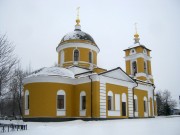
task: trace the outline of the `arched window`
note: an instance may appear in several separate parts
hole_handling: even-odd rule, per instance
[[[108,110],[114,110],[113,103],[113,93],[114,92],[110,91],[108,93]]]
[[[74,50],[74,61],[79,61],[79,52],[76,48],[76,50]]]
[[[27,89],[25,92],[25,110],[29,110],[29,91]]]
[[[80,110],[86,110],[86,94],[83,90],[80,94]]]
[[[144,73],[148,74],[147,73],[147,65],[145,61],[144,62]]]
[[[134,103],[133,101],[134,105],[134,112],[138,112],[138,99],[136,95],[134,95]]]
[[[146,114],[147,110],[147,97],[144,97],[144,111]]]
[[[126,94],[124,92],[122,95],[122,116],[126,116]]]
[[[64,90],[59,90],[57,93],[57,109],[60,110],[65,110],[66,106],[66,95]]]
[[[137,66],[136,61],[133,61],[132,64],[132,74],[135,76],[137,72]]]
[[[60,64],[62,66],[64,62],[64,51],[62,49],[60,56],[61,59]]]
[[[89,63],[92,63],[92,58],[93,60],[92,55],[92,51],[90,51],[89,54]]]

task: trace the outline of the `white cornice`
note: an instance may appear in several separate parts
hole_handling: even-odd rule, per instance
[[[135,54],[124,57],[126,61],[139,58],[143,58],[147,60],[151,61],[151,57],[146,55],[147,54],[139,53],[137,54]]]
[[[60,50],[61,50],[72,47],[76,47],[79,48],[77,47],[82,48],[89,48],[87,49],[93,50],[97,53],[99,53],[100,49],[99,51],[99,48],[91,44],[83,43],[65,43],[67,44],[60,45],[55,49],[57,50],[55,51],[60,52]]]
[[[75,85],[80,84],[87,83],[91,81],[89,77],[88,76],[79,78],[68,78],[57,76],[32,76],[34,77],[29,77],[24,79],[23,82],[24,85],[32,83],[40,83],[44,82],[53,83],[59,83],[68,84]],[[92,81],[99,81],[99,79],[98,75],[92,75],[91,77]]]

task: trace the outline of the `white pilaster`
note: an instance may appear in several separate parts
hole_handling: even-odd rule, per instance
[[[106,118],[106,83],[101,81],[100,82],[100,118]]]
[[[134,117],[133,112],[134,107],[133,106],[133,92],[132,88],[128,88],[128,105],[129,117]]]

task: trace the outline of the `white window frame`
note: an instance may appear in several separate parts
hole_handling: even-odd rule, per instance
[[[122,93],[122,102],[125,102],[126,104],[126,117],[127,115],[127,97],[126,93]],[[123,111],[123,110],[122,109],[122,111]]]
[[[93,51],[91,50],[88,52],[91,53],[91,62],[89,61],[90,64],[93,64]]]
[[[146,111],[144,111],[144,117],[148,117],[148,107],[147,98],[148,97],[144,96],[143,105],[144,107],[144,100],[145,102],[145,106],[144,110],[146,107]]]
[[[73,51],[73,60],[74,64],[78,64],[78,63],[79,60],[80,62],[80,52],[78,48],[75,48]],[[74,54],[75,50],[78,50],[79,53],[78,62],[74,60]]]
[[[66,94],[64,90],[58,90],[56,96],[56,106],[57,112],[57,116],[65,116],[66,114]],[[64,108],[62,109],[58,109],[57,105],[58,103],[58,95],[64,95]]]
[[[134,100],[135,104],[134,102],[135,107],[133,108],[135,108],[134,112],[135,112],[135,117],[138,117],[138,99],[137,95],[134,95]],[[135,111],[135,110],[136,110],[137,111]]]
[[[27,97],[28,95],[30,99],[29,92],[29,90],[25,90],[25,115],[29,115],[30,105],[30,103],[28,103],[30,100],[28,101]],[[29,104],[29,108],[28,109],[28,104]]]
[[[111,111],[110,109],[109,111],[107,107],[108,113],[108,116],[120,116],[121,114],[120,109],[120,94],[115,94],[115,97],[112,91],[108,91],[108,96],[110,96],[111,98]],[[107,98],[107,103],[108,101],[108,97]],[[115,102],[114,104],[114,100],[115,98]],[[119,104],[117,103],[118,101],[119,103]]]
[[[130,55],[136,54],[136,50],[134,48],[130,50]],[[133,53],[133,51],[134,51],[134,52]]]
[[[86,92],[85,91],[81,91],[80,94],[80,116],[86,116],[86,112],[87,106],[86,104],[86,109],[82,109],[82,97],[85,96],[86,98],[86,102],[87,100]],[[87,102],[86,103],[87,105]]]
[[[111,110],[108,111],[114,111],[114,107],[113,100],[114,102],[113,92],[112,91],[108,91],[108,97],[110,96],[111,98]],[[109,107],[108,106],[108,108],[109,108]],[[108,98],[107,98],[107,99],[108,99]]]

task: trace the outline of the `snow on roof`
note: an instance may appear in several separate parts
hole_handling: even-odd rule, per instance
[[[133,44],[132,46],[130,46],[126,49],[123,51],[128,50],[132,48],[136,48],[135,47],[141,46],[151,51],[152,50],[148,49],[145,45],[138,43]]]
[[[94,39],[88,34],[82,31],[75,31],[77,30],[74,31],[67,34],[62,38],[61,43],[65,41],[74,39],[87,40],[93,43],[95,43]]]
[[[28,79],[28,77],[41,76],[60,76],[65,77],[74,78],[74,73],[71,71],[65,68],[57,67],[46,67],[48,68],[43,68],[39,70],[36,71],[27,77]]]

